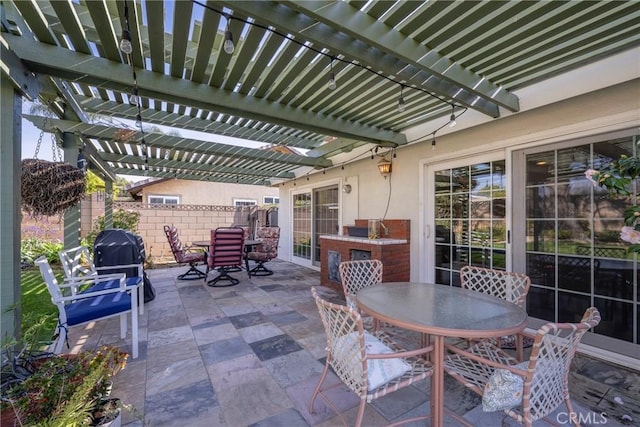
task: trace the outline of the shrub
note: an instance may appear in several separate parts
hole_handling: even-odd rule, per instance
[[[113,229],[123,229],[135,233],[137,232],[137,228],[140,218],[140,213],[133,211],[126,211],[123,209],[118,209],[113,212]],[[94,227],[86,237],[84,245],[90,248],[92,247],[98,234],[106,228],[104,215],[101,215],[95,220]]]
[[[63,243],[57,240],[53,241],[47,241],[34,238],[29,238],[21,241],[21,259],[29,263],[33,263],[34,260],[41,256],[45,256],[50,264],[60,263],[59,262],[58,252],[63,250]]]

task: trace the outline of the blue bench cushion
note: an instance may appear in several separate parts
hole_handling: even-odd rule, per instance
[[[117,292],[110,294],[102,295],[79,300],[71,304],[65,306],[65,310],[67,315],[67,325],[71,326],[83,323],[96,319],[123,312],[131,309],[131,296],[125,292]]]
[[[94,292],[99,291],[116,288],[120,286],[120,281],[118,280],[107,280],[109,281],[98,282],[94,284],[86,289],[78,293],[82,294]]]
[[[120,286],[120,280],[107,280],[109,281],[100,282],[96,283],[80,293],[87,293],[99,291],[109,289],[116,288]],[[143,280],[139,277],[127,277],[125,280],[125,286],[135,286],[139,285]]]

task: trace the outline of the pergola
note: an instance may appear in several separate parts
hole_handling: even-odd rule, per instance
[[[463,113],[477,124],[520,111],[520,102],[514,91],[550,77],[638,46],[640,3],[634,1],[506,2],[412,1],[276,1],[20,0],[1,2],[2,106],[1,119],[2,205],[0,220],[3,331],[13,331],[19,310],[7,315],[6,308],[19,299],[20,193],[20,126],[22,97],[41,102],[51,110],[53,117],[25,116],[41,130],[60,134],[66,160],[74,161],[79,152],[89,161],[89,168],[110,182],[119,174],[260,185],[270,185],[341,165],[352,150],[393,149],[430,138]],[[407,131],[419,129],[424,138],[408,140]],[[168,127],[177,130],[177,135],[157,132],[151,127]],[[255,144],[230,144],[228,137],[251,141]],[[130,42],[130,48],[120,49],[122,38]],[[335,89],[327,84],[333,76]]]

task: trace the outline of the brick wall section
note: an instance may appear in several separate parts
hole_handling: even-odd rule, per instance
[[[342,261],[351,260],[351,250],[362,250],[371,252],[371,258],[381,260],[384,266],[383,275],[383,282],[410,281],[410,220],[385,220],[384,224],[389,230],[389,235],[384,238],[406,240],[408,243],[398,244],[376,244],[365,238],[360,239],[356,241],[348,240],[321,239],[321,284],[342,292],[342,284],[329,279],[328,251],[334,251],[339,252]],[[367,226],[368,220],[355,220],[355,226]]]

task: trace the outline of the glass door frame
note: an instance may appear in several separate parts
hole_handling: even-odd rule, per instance
[[[420,281],[435,283],[436,228],[435,223],[435,172],[444,169],[457,168],[479,163],[499,161],[505,161],[505,173],[506,203],[505,220],[508,237],[510,236],[511,222],[511,172],[510,159],[506,157],[503,149],[476,155],[472,155],[450,159],[445,159],[435,162],[424,162],[421,170],[423,175],[420,180],[420,184],[424,186],[422,190],[424,208],[419,211],[420,222],[423,226],[421,232],[424,237],[419,248],[419,256],[418,265],[422,266],[418,273]],[[511,270],[511,240],[507,239],[505,250],[507,270]]]
[[[312,185],[304,185],[294,189],[289,193],[290,207],[290,213],[291,257],[293,263],[318,270],[320,264],[320,260],[314,260],[314,256],[315,238],[314,234],[315,228],[315,217],[314,213],[315,205],[315,191],[334,186],[341,188],[343,183],[341,179],[328,179],[328,180],[315,183]],[[311,223],[310,227],[311,233],[311,258],[309,259],[294,256],[293,246],[294,226],[294,214],[293,212],[294,208],[293,199],[295,195],[303,194],[310,193],[311,197]],[[338,191],[338,230],[342,229],[343,217],[343,199],[344,195],[342,191]]]

